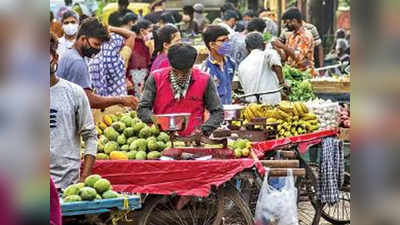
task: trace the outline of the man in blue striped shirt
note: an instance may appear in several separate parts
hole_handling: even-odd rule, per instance
[[[228,56],[231,52],[232,46],[228,36],[229,34],[228,30],[218,25],[213,25],[209,26],[203,34],[203,39],[210,53],[209,57],[206,60],[201,67],[201,69],[210,74],[213,78],[217,87],[217,90],[222,104],[232,104],[232,82],[236,69],[236,65],[234,61]]]

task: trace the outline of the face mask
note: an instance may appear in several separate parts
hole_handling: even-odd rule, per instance
[[[218,54],[224,56],[228,55],[231,52],[232,46],[230,41],[225,41],[217,51]]]
[[[63,25],[63,29],[66,34],[70,36],[75,35],[77,33],[78,29],[78,24],[73,24],[69,23],[71,24]]]
[[[90,58],[94,57],[96,55],[100,52],[100,49],[94,48],[90,46],[88,42],[87,41],[88,45],[82,47],[84,48],[82,50],[83,56]]]
[[[152,34],[150,31],[148,34],[144,36],[144,40],[147,41],[151,40],[152,38]]]

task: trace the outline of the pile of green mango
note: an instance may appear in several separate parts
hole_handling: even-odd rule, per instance
[[[170,138],[168,134],[159,130],[156,125],[149,126],[141,121],[137,116],[135,111],[125,113],[119,113],[110,115],[106,115],[103,117],[103,121],[97,123],[97,130],[99,135],[97,159],[102,160],[114,159],[117,160],[125,159],[132,160],[145,160],[147,159],[152,160],[159,159],[163,150],[170,146]],[[112,153],[117,152],[118,154]]]
[[[69,202],[88,201],[92,201],[104,199],[118,198],[122,196],[114,191],[112,189],[111,183],[106,179],[101,177],[100,175],[95,174],[87,177],[84,183],[73,184],[67,187],[63,192],[63,202]]]

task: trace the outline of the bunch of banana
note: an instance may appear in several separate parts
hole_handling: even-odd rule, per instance
[[[263,105],[259,104],[251,103],[242,111],[242,118],[244,118],[246,120],[250,121],[255,118],[268,118],[269,116],[268,112],[273,109],[273,107],[269,105]]]
[[[319,128],[318,120],[314,114],[310,113],[306,105],[302,102],[296,102],[282,101],[274,107],[270,106],[270,105],[250,104],[247,108],[242,111],[242,116],[246,121],[250,121],[255,118],[267,118],[266,122],[267,124],[267,130],[272,131],[277,129],[277,138],[284,137],[295,136],[315,131]],[[271,123],[276,123],[280,124],[277,126],[271,126],[270,127]]]
[[[300,135],[303,134],[312,132],[318,129],[319,127],[318,121],[316,119],[312,120],[308,120],[300,119],[301,120],[290,121],[278,120],[276,121],[280,124],[277,126],[277,138],[287,137]]]
[[[272,131],[276,129],[277,138],[295,136],[315,131],[319,128],[318,120],[314,114],[310,113],[306,105],[302,102],[294,102],[283,101],[274,108],[270,108],[265,111],[264,116],[267,120],[267,130]],[[274,123],[278,122],[278,126],[269,126],[268,124]]]

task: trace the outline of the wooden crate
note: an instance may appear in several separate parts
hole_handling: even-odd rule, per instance
[[[314,92],[319,93],[350,93],[350,81],[346,82],[341,82],[323,81],[311,81],[313,89]]]

